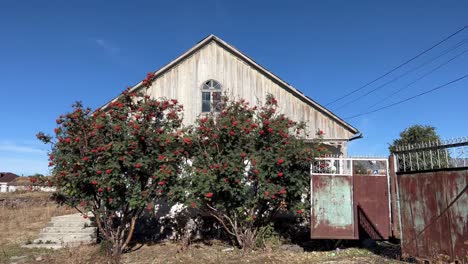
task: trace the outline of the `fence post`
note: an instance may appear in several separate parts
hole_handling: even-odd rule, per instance
[[[395,169],[396,167],[395,160],[395,156],[390,154],[389,159],[389,167],[390,185],[391,207],[392,214],[391,229],[391,233],[394,238],[401,239],[401,230],[400,223],[399,218],[400,220],[400,214],[398,206],[398,198],[399,200],[397,189],[397,177]]]

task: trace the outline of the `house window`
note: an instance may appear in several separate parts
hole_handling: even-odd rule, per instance
[[[220,83],[214,80],[208,80],[203,84],[202,89],[202,112],[219,112],[221,108],[222,101],[221,100],[221,87]]]

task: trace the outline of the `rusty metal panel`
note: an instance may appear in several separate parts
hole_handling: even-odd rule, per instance
[[[369,237],[373,239],[380,240],[388,239],[390,235],[390,208],[389,189],[388,160],[385,158],[355,158],[353,161],[353,172],[354,200],[357,226],[356,235],[360,238],[364,238]]]
[[[388,186],[387,177],[383,176],[369,175],[354,175],[354,200],[356,208],[359,226],[373,239],[379,240],[388,239],[390,234],[389,200],[387,188]]]
[[[468,170],[452,170],[412,173],[398,173],[397,177],[400,197],[400,205],[402,240],[402,250],[404,254],[425,259],[434,259],[441,255],[448,255],[452,260],[463,260],[467,261],[468,251]]]
[[[352,176],[340,175],[312,175],[311,180],[312,191],[311,226],[311,238],[316,239],[355,239],[355,226],[353,204],[353,187]]]

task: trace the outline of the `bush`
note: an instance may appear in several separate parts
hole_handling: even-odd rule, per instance
[[[154,100],[139,93],[129,93],[127,89],[117,101],[110,103],[106,110],[98,110],[94,112],[78,103],[73,104],[73,111],[58,118],[54,137],[39,133],[38,138],[44,142],[52,145],[50,156],[50,165],[52,169],[52,177],[40,178],[49,185],[57,187],[55,198],[58,203],[76,208],[83,213],[83,217],[87,218],[87,212],[91,211],[106,242],[107,247],[112,255],[117,256],[126,249],[132,236],[136,221],[145,209],[152,210],[154,199],[166,197],[175,183],[180,172],[180,165],[187,153],[185,148],[191,144],[182,128],[182,106],[175,100]]]
[[[303,140],[305,125],[291,120],[282,114],[277,114],[277,100],[269,94],[265,105],[259,108],[250,106],[246,101],[229,101],[224,97],[224,107],[220,113],[213,113],[200,117],[192,129],[193,142],[191,167],[187,168],[188,176],[182,179],[177,193],[179,200],[183,200],[187,205],[198,208],[216,218],[241,249],[254,247],[259,232],[269,225],[278,212],[283,211],[301,215],[309,206],[308,200],[310,164],[317,149]]]

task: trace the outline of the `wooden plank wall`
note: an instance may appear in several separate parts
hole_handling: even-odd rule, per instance
[[[340,124],[312,107],[294,95],[241,59],[222,47],[217,42],[213,41],[208,44],[157,78],[151,87],[147,90],[148,94],[155,98],[164,97],[178,99],[184,106],[184,123],[191,124],[201,114],[201,87],[204,82],[210,79],[214,79],[221,83],[224,92],[233,98],[243,98],[255,105],[259,101],[264,102],[267,93],[271,93],[278,99],[280,106],[280,111],[295,120],[306,121],[312,138],[318,129],[324,130],[326,138],[341,139],[348,139],[354,135]]]

